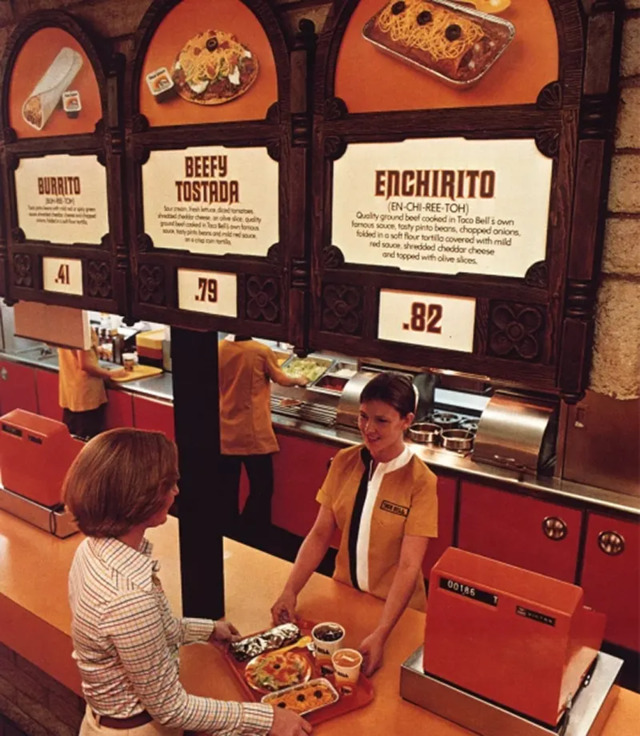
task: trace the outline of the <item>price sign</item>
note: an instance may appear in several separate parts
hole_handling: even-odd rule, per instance
[[[237,275],[223,272],[202,271],[190,269],[178,269],[178,301],[180,309],[207,313],[222,316],[237,317]]]
[[[474,298],[455,297],[417,292],[407,292],[392,290],[380,290],[378,338],[393,341],[443,349],[472,352],[476,302]]]
[[[68,294],[79,295],[83,295],[82,278],[82,263],[80,259],[75,259],[43,257],[43,290]]]

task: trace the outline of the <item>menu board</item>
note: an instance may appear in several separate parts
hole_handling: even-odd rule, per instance
[[[541,89],[558,78],[558,37],[553,12],[547,0],[488,0],[482,3],[482,13],[470,4],[454,3],[443,0],[400,0],[360,0],[349,21],[340,49],[336,67],[335,92],[346,104],[351,113],[525,104],[534,103]]]
[[[468,140],[461,138],[434,138],[391,143],[359,143],[349,145],[346,152],[334,165],[332,242],[342,251],[346,262],[379,266],[391,266],[410,271],[447,274],[466,273],[522,278],[531,264],[545,259],[552,167],[552,161],[540,153],[532,139],[490,140]]]
[[[278,240],[278,164],[271,159],[264,148],[226,148],[222,146],[192,147],[178,151],[153,151],[142,169],[144,220],[144,230],[152,239],[155,247],[179,249],[212,255],[232,254],[236,255],[265,256],[270,246]]]
[[[30,138],[91,133],[102,116],[102,109],[98,84],[93,68],[82,45],[68,31],[55,27],[49,27],[37,31],[30,36],[18,53],[11,75],[9,91],[9,124],[20,138]]]
[[[74,156],[63,154],[32,158],[23,158],[15,172],[15,178],[18,224],[28,240],[42,240],[60,243],[100,243],[104,235],[109,232],[106,170],[94,156]]]

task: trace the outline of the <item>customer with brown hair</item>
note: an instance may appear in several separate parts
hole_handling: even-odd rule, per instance
[[[292,712],[261,704],[228,702],[189,695],[178,680],[178,646],[200,640],[223,645],[240,637],[231,622],[173,617],[157,576],[157,563],[151,559],[152,545],[144,538],[145,530],[163,524],[177,493],[178,467],[176,446],[162,433],[128,429],[109,430],[92,439],[81,451],[68,472],[63,487],[64,500],[87,538],[78,546],[70,572],[69,591],[72,619],[72,638],[87,706],[79,736],[104,736],[110,729],[127,730],[133,736],[178,736],[184,729],[243,735],[301,736],[311,732],[311,725]]]

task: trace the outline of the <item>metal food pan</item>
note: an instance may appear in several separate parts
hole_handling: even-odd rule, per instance
[[[510,44],[515,36],[516,31],[515,27],[510,21],[444,0],[431,0],[433,5],[439,5],[463,16],[467,16],[481,23],[485,29],[492,26],[506,29],[508,34],[503,46],[485,68],[475,77],[465,80],[457,80],[432,68],[427,64],[411,58],[402,52],[388,46],[372,37],[372,29],[380,11],[370,18],[363,27],[362,34],[365,39],[384,52],[432,76],[450,87],[461,90],[466,90],[473,86],[483,78],[501,56]]]
[[[311,386],[318,380],[328,371],[331,369],[335,361],[331,358],[327,358],[310,355],[304,358],[300,358],[293,353],[281,366],[281,370],[288,375],[292,375],[290,371],[294,364],[298,361],[307,361],[312,362],[323,369],[315,377],[309,380],[308,386]]]

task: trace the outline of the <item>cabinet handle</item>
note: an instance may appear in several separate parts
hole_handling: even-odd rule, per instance
[[[559,541],[565,538],[568,532],[568,526],[563,520],[557,517],[550,516],[545,518],[542,523],[542,528],[545,535],[550,539],[554,541]]]
[[[622,553],[625,547],[625,541],[622,535],[614,531],[603,531],[598,536],[598,544],[601,550],[606,554],[612,556],[616,556]]]

